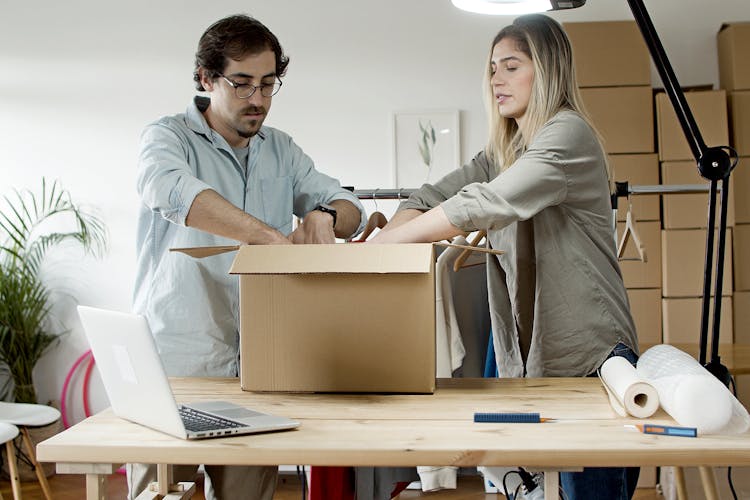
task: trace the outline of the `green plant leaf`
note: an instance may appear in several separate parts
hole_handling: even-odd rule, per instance
[[[35,365],[48,349],[59,340],[62,329],[52,327],[50,292],[43,284],[39,272],[45,257],[50,250],[67,241],[73,241],[80,245],[85,252],[98,257],[106,251],[106,227],[102,221],[73,203],[68,192],[56,181],[50,184],[42,177],[41,196],[36,196],[33,192],[15,190],[15,198],[4,196],[7,208],[0,212],[0,226],[6,235],[6,240],[0,243],[0,362],[5,365],[13,380],[15,401],[37,403],[32,374]],[[45,232],[39,227],[50,219],[69,216],[75,227],[67,231]]]

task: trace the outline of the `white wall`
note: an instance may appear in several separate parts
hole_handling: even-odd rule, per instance
[[[137,199],[134,189],[138,135],[143,126],[161,115],[182,112],[194,93],[192,83],[193,57],[198,37],[212,21],[241,11],[258,17],[277,34],[292,61],[282,90],[275,100],[267,123],[288,131],[315,160],[319,169],[359,188],[393,187],[391,148],[391,115],[394,110],[455,108],[461,111],[462,159],[469,160],[485,142],[485,120],[480,97],[480,79],[488,46],[495,33],[512,19],[487,17],[457,11],[448,0],[380,0],[376,2],[332,0],[218,0],[214,2],[175,0],[112,2],[81,0],[3,3],[0,36],[0,166],[0,194],[8,194],[12,188],[36,188],[42,175],[61,180],[76,201],[93,206],[109,225],[110,250],[105,260],[78,259],[78,254],[64,256],[65,265],[48,265],[48,279],[73,294],[80,303],[124,310],[129,309],[134,269],[134,236]],[[646,3],[682,85],[718,84],[715,35],[722,22],[750,19],[746,0],[651,0]],[[56,316],[73,331],[40,362],[36,374],[41,401],[58,398],[63,379],[75,359],[88,348],[69,299],[59,301]],[[553,14],[560,22],[632,19],[625,0],[590,0],[585,8]],[[92,389],[94,411],[107,404],[97,380]],[[80,388],[76,388],[74,419],[80,419]]]

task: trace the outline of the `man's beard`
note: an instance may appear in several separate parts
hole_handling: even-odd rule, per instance
[[[255,136],[259,131],[260,127],[256,128],[258,129],[252,130],[237,130],[238,135],[243,138],[251,138]]]
[[[250,138],[256,135],[259,131],[266,115],[266,109],[263,107],[252,106],[242,110],[241,117],[248,113],[262,113],[264,118],[251,120],[250,125],[252,127],[252,131],[245,128],[237,128],[237,132],[240,137],[246,138]]]

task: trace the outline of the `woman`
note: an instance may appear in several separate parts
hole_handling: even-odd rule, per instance
[[[485,228],[491,246],[506,253],[488,258],[488,286],[496,359],[501,377],[552,377],[591,376],[610,355],[623,355],[633,362],[637,359],[637,338],[617,260],[613,231],[606,156],[596,133],[585,116],[576,83],[569,40],[559,24],[545,15],[520,16],[493,39],[484,82],[490,120],[490,135],[487,147],[468,164],[431,185],[425,185],[401,205],[390,223],[373,239],[371,243],[430,242]],[[638,469],[586,468],[584,472],[560,474],[566,499],[630,499],[637,480]]]

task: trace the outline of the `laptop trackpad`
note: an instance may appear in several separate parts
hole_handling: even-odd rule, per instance
[[[232,419],[242,419],[256,417],[266,415],[240,406],[235,404],[223,401],[207,401],[205,402],[196,402],[185,405],[198,410],[208,412]]]
[[[255,417],[265,415],[245,408],[235,408],[237,409],[221,410],[220,415],[226,418],[235,419],[242,419]]]

